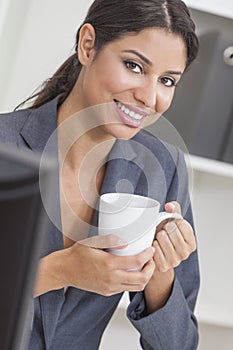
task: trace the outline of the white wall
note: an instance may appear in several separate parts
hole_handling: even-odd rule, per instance
[[[89,6],[92,0],[70,0],[65,2],[61,0],[19,0],[8,0],[8,10],[5,19],[4,28],[0,28],[0,45],[1,49],[0,62],[0,74],[1,78],[0,83],[0,111],[5,111],[10,110],[27,97],[46,79],[51,76],[64,60],[71,54],[75,41],[75,34],[84,17]]]
[[[194,9],[205,11],[213,14],[222,16],[230,18],[233,18],[233,1],[231,0],[184,0],[186,4],[190,7]]]

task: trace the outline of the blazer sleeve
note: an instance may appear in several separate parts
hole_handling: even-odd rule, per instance
[[[140,341],[143,349],[148,350],[193,350],[197,349],[198,343],[198,324],[194,312],[196,302],[200,283],[198,258],[197,251],[195,251],[175,269],[175,277],[172,292],[165,306],[151,314],[147,315],[146,310],[143,292],[134,293],[130,293],[130,297],[131,301],[127,310],[127,316],[131,322],[140,334]],[[177,165],[169,188],[168,189],[166,201],[178,200],[185,209],[183,215],[186,220],[193,226],[193,220],[191,206],[189,197],[188,176],[186,166],[182,152],[177,149]]]

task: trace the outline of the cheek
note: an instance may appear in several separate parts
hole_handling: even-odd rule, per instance
[[[170,89],[165,87],[163,87],[161,91],[158,93],[157,98],[157,105],[156,107],[157,113],[162,114],[168,110],[172,102],[174,97],[174,93],[175,91],[174,89]],[[168,90],[170,91],[167,91]]]
[[[96,67],[94,67],[94,79],[98,84],[105,92],[114,93],[119,93],[127,89],[132,88],[133,84],[134,84],[133,79],[127,71],[122,63],[109,58],[109,60],[106,60],[100,64],[98,63]]]
[[[105,78],[103,82],[105,90],[107,90],[112,93],[120,93],[131,88],[132,88],[132,82],[128,75],[124,72],[121,70],[116,71],[116,70],[113,72],[109,72],[108,75],[105,73]]]

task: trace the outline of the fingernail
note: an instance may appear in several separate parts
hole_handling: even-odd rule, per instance
[[[171,203],[170,204],[173,210],[177,209],[176,208],[175,204]]]
[[[152,247],[153,255],[155,253],[155,249],[156,248]]]
[[[165,226],[166,231],[169,235],[170,234],[176,230],[177,228],[176,224],[172,221],[170,222],[168,222]]]

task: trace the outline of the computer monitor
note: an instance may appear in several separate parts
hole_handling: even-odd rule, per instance
[[[0,254],[0,276],[1,280],[0,287],[0,350],[17,350],[21,349],[25,350],[24,343],[25,327],[33,297],[33,291],[38,263],[43,242],[44,235],[49,220],[41,198],[40,187],[42,183],[44,191],[49,195],[51,189],[50,185],[55,173],[55,162],[52,160],[47,160],[40,164],[40,157],[34,154],[30,151],[24,151],[0,144]]]

